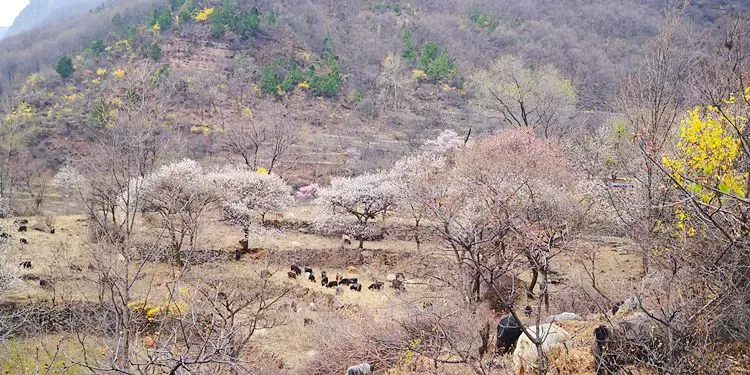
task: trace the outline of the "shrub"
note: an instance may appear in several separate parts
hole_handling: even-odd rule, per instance
[[[288,70],[283,79],[281,83],[281,88],[285,91],[289,91],[293,90],[295,86],[305,81],[304,73],[297,64],[293,64],[291,69]]]
[[[157,62],[160,59],[162,55],[162,51],[160,47],[156,41],[153,41],[146,49],[146,55]]]
[[[417,56],[417,52],[415,47],[413,43],[411,31],[405,30],[402,34],[402,41],[404,45],[402,52],[402,57],[407,60],[412,61],[416,61]]]
[[[93,41],[89,47],[89,51],[90,50],[92,54],[97,55],[97,56],[102,54],[106,50],[106,46],[105,42],[101,39],[96,39],[98,40]]]
[[[483,15],[479,9],[474,9],[471,13],[469,19],[478,27],[486,30],[489,32],[493,32],[499,25],[499,18],[494,15]]]
[[[341,83],[341,77],[339,71],[335,71],[324,75],[316,75],[310,78],[309,84],[311,89],[315,95],[319,95],[327,97],[331,97],[335,96]]]
[[[56,71],[60,76],[61,78],[66,79],[70,77],[74,73],[74,69],[73,65],[72,60],[69,56],[65,55],[58,60],[56,67]]]
[[[262,68],[261,81],[260,88],[262,93],[268,95],[276,95],[278,92],[280,84],[277,74],[278,68],[278,62],[273,61]]]

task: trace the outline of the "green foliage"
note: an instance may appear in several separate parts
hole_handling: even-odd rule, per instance
[[[282,90],[287,91],[292,91],[296,86],[296,85],[305,81],[305,75],[303,71],[299,67],[297,64],[293,64],[291,68],[286,73],[280,85]]]
[[[328,97],[332,97],[336,95],[341,84],[341,76],[338,71],[334,71],[327,74],[311,76],[309,81],[312,92],[317,95]]]
[[[262,70],[260,88],[262,93],[266,95],[275,95],[278,93],[281,82],[279,80],[277,73],[279,65],[277,61],[272,61],[272,62],[264,66]]]
[[[105,43],[102,39],[97,39],[90,44],[89,49],[91,53],[97,56],[98,56],[105,52],[106,48],[106,44]]]
[[[243,39],[246,39],[253,35],[259,28],[260,24],[260,11],[255,7],[248,9],[240,9],[236,1],[232,0],[225,0],[223,7],[217,7],[209,17],[211,34],[215,37],[222,37],[227,29],[232,31]]]
[[[148,26],[152,26],[158,23],[161,29],[162,30],[166,30],[172,26],[172,21],[173,21],[171,13],[168,8],[158,9],[160,8],[154,8],[152,12],[151,20]]]
[[[419,57],[419,66],[426,74],[429,81],[439,81],[448,79],[457,75],[457,69],[455,65],[448,56],[446,51],[434,42],[427,42],[422,46]]]
[[[499,25],[499,18],[494,15],[483,15],[479,9],[475,8],[470,14],[470,20],[478,27],[484,29],[489,32],[493,32]]]
[[[73,65],[72,60],[69,56],[65,55],[58,60],[56,67],[56,71],[60,76],[61,78],[66,79],[70,77],[74,73],[74,69]]]
[[[138,33],[137,28],[133,25],[127,25],[124,30],[123,33],[123,38],[132,44],[134,44],[137,38]]]
[[[192,22],[195,10],[192,0],[185,0],[182,4],[177,11],[177,18],[180,24],[184,24]]]
[[[177,11],[183,6],[186,1],[187,0],[169,0],[170,7],[172,11]]]
[[[264,21],[269,25],[273,26],[277,25],[278,21],[278,15],[274,10],[270,10],[264,14]]]
[[[156,61],[160,59],[162,55],[162,51],[160,47],[156,41],[153,41],[146,49],[145,51],[147,56]]]
[[[417,57],[417,51],[414,45],[412,38],[412,33],[408,30],[404,30],[402,34],[402,41],[404,45],[402,52],[402,57],[412,62],[416,61]]]
[[[114,111],[102,100],[94,102],[91,108],[90,120],[92,124],[102,128],[109,127],[113,123],[114,119]]]

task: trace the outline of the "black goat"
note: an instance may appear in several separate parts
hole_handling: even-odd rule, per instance
[[[329,288],[335,287],[339,284],[335,281],[331,281],[325,286]]]
[[[351,280],[347,278],[343,278],[338,281],[339,285],[347,285],[352,284]]]
[[[310,273],[308,277],[308,280],[312,282],[315,282],[316,280],[315,276],[311,273]]]
[[[26,269],[28,269],[32,268],[32,262],[29,260],[27,260],[22,262],[18,265]]]
[[[305,266],[304,268],[304,272],[309,273],[311,273],[312,275],[313,271],[312,268],[308,267],[310,266]]]
[[[382,290],[385,283],[377,281],[373,283],[367,288],[370,290]]]
[[[287,274],[289,278],[294,279],[296,279],[297,273],[294,271],[289,271]]]
[[[350,289],[353,290],[360,292],[361,292],[362,287],[361,284],[355,283],[350,285]]]
[[[326,271],[322,271],[321,273],[321,277],[323,277],[327,278],[328,275]]]
[[[323,276],[321,280],[321,284],[322,286],[326,286],[328,283],[329,282],[328,277],[324,276]]]
[[[501,319],[497,327],[496,348],[497,352],[503,355],[510,353],[513,349],[522,333],[518,320],[511,315],[509,315]]]
[[[291,266],[291,271],[295,272],[298,276],[299,275],[303,272],[302,271],[298,266],[294,265]]]

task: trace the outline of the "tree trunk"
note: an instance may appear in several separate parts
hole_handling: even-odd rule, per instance
[[[533,299],[534,297],[534,290],[539,274],[538,269],[535,265],[531,270],[532,272],[532,276],[531,280],[527,289],[527,297]]]
[[[359,244],[358,248],[360,249],[364,249],[363,248],[364,239],[362,238],[359,239]]]

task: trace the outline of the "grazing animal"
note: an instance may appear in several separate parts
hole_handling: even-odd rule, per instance
[[[40,279],[39,281],[39,285],[44,288],[52,288],[52,283],[48,280],[44,279]]]
[[[347,278],[343,278],[338,281],[339,285],[347,285],[351,284],[351,280]]]
[[[308,267],[310,266],[305,266],[304,268],[304,272],[309,273],[311,273],[312,275],[313,271],[312,268]]]
[[[298,276],[299,275],[303,272],[302,271],[298,266],[294,265],[291,266],[291,271],[295,272]]]
[[[323,277],[327,278],[328,275],[326,271],[322,271],[321,273],[321,277]]]
[[[527,305],[524,309],[524,311],[523,312],[525,316],[529,317],[533,314],[533,310],[531,306]]]
[[[338,273],[336,273],[335,281],[336,279],[336,281],[340,281],[342,278],[342,276]]]
[[[19,265],[26,269],[28,269],[32,268],[32,262],[29,260],[25,260],[27,261],[22,261]]]
[[[561,350],[567,351],[572,342],[570,334],[560,327],[554,324],[546,323],[539,326],[528,327],[527,330],[532,336],[539,337],[543,340],[541,346],[542,351],[545,352],[548,357],[549,362],[552,363]],[[534,373],[538,358],[538,354],[536,346],[524,332],[518,340],[513,355],[514,373],[519,374]]]
[[[344,290],[344,288],[340,286],[337,286],[335,289],[335,294],[337,295],[339,295],[343,294]]]
[[[659,340],[655,333],[649,317],[643,313],[637,313],[619,322],[616,328],[612,328],[602,325],[594,329],[594,346],[593,350],[597,370],[596,375],[617,373],[624,366],[634,363],[649,363],[653,359],[648,355],[654,352],[649,348],[656,348],[660,346]]]
[[[350,289],[353,290],[360,292],[361,292],[362,287],[361,284],[355,283],[350,285]]]
[[[338,285],[337,281],[331,281],[325,286],[329,288],[336,287]]]
[[[350,284],[354,284],[358,283],[358,278],[348,278],[348,279],[350,283]]]
[[[370,290],[382,290],[384,284],[385,283],[377,281],[373,283],[367,288]]]
[[[622,305],[623,305],[625,301],[622,300],[617,302],[612,306],[611,312],[614,316],[619,310]]]
[[[404,281],[405,279],[405,278],[404,274],[399,272],[400,273],[396,273],[395,279],[398,280]]]
[[[304,318],[303,321],[304,326],[310,325],[314,323],[313,319],[309,318]]]
[[[293,271],[289,271],[287,274],[289,278],[294,279],[296,279],[297,273]]]
[[[371,374],[375,370],[374,366],[373,366],[368,363],[364,363],[358,365],[352,366],[348,368],[347,369],[345,375],[367,375]]]
[[[400,280],[398,279],[396,279],[392,281],[392,288],[393,288],[399,291],[405,291],[404,283]]]
[[[20,243],[24,244],[28,244],[28,240],[25,238],[21,238],[20,241]]]
[[[7,233],[4,232],[0,233],[0,238],[8,238],[11,236]]]
[[[517,341],[523,332],[517,319],[511,315],[509,315],[501,319],[497,327],[496,344],[496,351],[503,355],[510,353],[515,347]]]
[[[323,276],[321,280],[321,284],[322,286],[326,286],[328,283],[329,282],[328,277],[324,276]]]
[[[19,225],[18,232],[26,232],[27,230],[27,226],[25,225],[21,225],[20,227]]]
[[[17,219],[13,221],[13,224],[26,225],[29,223],[28,219]]]
[[[342,235],[342,242],[343,240],[344,244],[349,245],[352,243],[351,238],[350,236],[346,235]]]
[[[311,273],[308,277],[308,280],[312,282],[316,282],[316,279],[314,275],[312,274]]]

